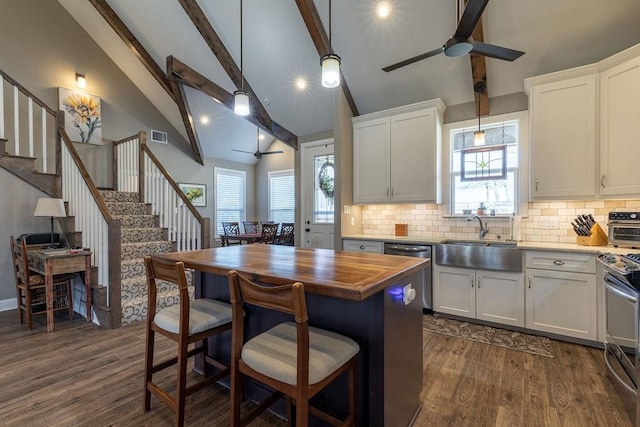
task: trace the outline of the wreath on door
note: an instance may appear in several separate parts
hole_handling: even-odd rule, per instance
[[[333,199],[334,195],[334,175],[335,171],[334,164],[328,161],[321,166],[319,171],[318,176],[319,187],[323,194],[327,199]],[[331,171],[328,169],[331,168]]]

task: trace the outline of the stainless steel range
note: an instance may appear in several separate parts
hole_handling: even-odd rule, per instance
[[[639,297],[640,293],[640,254],[619,255],[609,254],[598,255],[598,260],[604,265],[605,311],[605,361],[611,374],[616,378],[621,396],[629,410],[630,415],[635,421],[635,426],[640,426],[640,401],[638,397],[638,382],[640,378],[640,355],[638,351],[640,315]]]

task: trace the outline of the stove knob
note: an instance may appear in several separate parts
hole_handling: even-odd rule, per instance
[[[635,213],[631,213],[630,216],[631,219],[635,219],[637,218],[637,214]]]

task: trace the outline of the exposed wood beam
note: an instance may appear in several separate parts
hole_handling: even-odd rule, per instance
[[[233,110],[233,95],[211,81],[207,78],[172,56],[167,57],[167,77],[180,80],[183,83],[201,91],[206,94],[212,97],[228,108]],[[272,120],[266,121],[262,121],[260,115],[251,115],[247,116],[247,120],[270,134],[279,140],[297,150],[298,148],[298,137],[288,130]]]
[[[238,90],[242,88],[252,94],[250,100],[252,115],[258,115],[260,123],[268,124],[267,128],[272,128],[271,122],[272,120],[252,88],[243,75],[206,16],[195,0],[178,0],[200,34],[235,85]]]
[[[162,69],[155,61],[115,12],[109,5],[106,0],[89,0],[94,7],[111,27],[115,31],[134,54],[174,101],[176,101],[176,97],[172,90],[170,85]]]
[[[295,0],[306,27],[320,57],[330,53],[330,47],[328,35],[326,33],[316,8],[312,0]],[[353,97],[349,89],[345,79],[341,71],[341,87],[352,112],[353,116],[360,116]]]
[[[186,101],[186,96],[183,85],[174,80],[170,82],[172,89],[177,96],[178,100],[177,104],[186,130],[194,152],[195,160],[199,163],[204,166],[204,161],[202,155],[202,150],[193,119],[187,102]]]
[[[475,88],[478,82],[483,82],[485,89],[481,94],[474,91],[474,101],[476,116],[478,113],[478,99],[479,97],[480,104],[479,115],[489,115],[489,100],[487,79],[486,70],[486,60],[485,56],[471,54],[470,57],[472,76],[472,88]],[[482,17],[481,16],[471,36],[474,41],[484,42],[483,35]],[[467,0],[465,0],[465,4],[466,6]]]
[[[183,93],[179,85],[171,82],[166,76],[164,72],[115,12],[105,0],[89,0],[93,6],[129,48],[172,99],[176,104],[180,112],[195,159],[199,163],[204,165],[202,156],[202,152],[193,123],[188,112],[188,107]]]

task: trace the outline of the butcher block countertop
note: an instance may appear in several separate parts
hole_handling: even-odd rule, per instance
[[[361,301],[381,291],[398,280],[424,268],[428,265],[429,260],[420,258],[337,251],[262,244],[253,244],[153,255],[158,258],[184,262],[185,267],[208,273],[226,276],[229,270],[233,269],[257,282],[272,284],[285,284],[299,281],[303,283],[306,292],[350,300]]]

